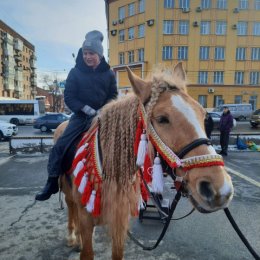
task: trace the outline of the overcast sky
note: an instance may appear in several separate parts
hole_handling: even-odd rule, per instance
[[[81,46],[85,36],[88,31],[96,29],[101,31],[104,35],[104,44],[105,58],[107,55],[107,38],[106,27],[105,4],[104,0],[15,0],[0,0],[0,19],[35,46],[37,59],[36,64],[39,77],[41,72],[53,73],[57,73],[59,77],[66,77],[69,71],[74,65],[73,53],[77,54],[78,50]]]

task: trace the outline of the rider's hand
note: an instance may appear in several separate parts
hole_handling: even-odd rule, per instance
[[[87,105],[86,105],[81,109],[82,111],[83,112],[87,115],[90,116],[95,116],[97,113],[97,111],[91,107]]]

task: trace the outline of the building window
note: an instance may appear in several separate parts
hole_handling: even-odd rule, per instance
[[[198,97],[198,101],[201,106],[205,108],[207,108],[207,96],[205,95],[199,95]]]
[[[139,13],[143,13],[145,10],[145,0],[139,0],[139,2],[138,9]]]
[[[216,24],[216,35],[226,35],[227,24],[226,21],[217,21]]]
[[[125,64],[125,56],[124,52],[120,52],[119,55],[119,64],[121,65]]]
[[[215,47],[215,54],[214,56],[215,60],[225,60],[225,47]]]
[[[240,10],[244,10],[248,9],[248,0],[239,0],[239,8]]]
[[[190,8],[190,0],[179,0],[179,8],[183,8],[182,9],[186,8]]]
[[[242,47],[238,47],[236,50],[236,60],[239,60],[237,61],[242,60],[246,60],[246,48]]]
[[[260,0],[255,0],[255,10],[260,10]]]
[[[209,60],[209,55],[210,47],[206,46],[201,46],[200,49],[200,60]]]
[[[171,46],[163,46],[162,55],[162,60],[172,60],[173,58],[173,47]]]
[[[214,98],[214,107],[217,107],[223,104],[224,104],[223,96],[221,95],[215,95]]]
[[[134,27],[130,27],[128,30],[128,39],[130,40],[134,39]]]
[[[181,46],[179,47],[178,48],[178,60],[187,60],[188,58],[188,47],[186,46]]]
[[[244,72],[240,71],[236,71],[238,72],[235,72],[235,84],[240,85],[244,84]]]
[[[260,73],[260,72],[256,71],[252,72],[250,72],[250,85],[259,85],[260,81],[259,83]]]
[[[119,30],[119,42],[124,42],[125,40],[125,30]]]
[[[183,20],[179,21],[179,34],[184,35],[188,35],[189,33],[189,21],[186,21]]]
[[[174,7],[174,0],[164,0],[164,8],[171,9],[175,8]]]
[[[166,34],[173,34],[173,21],[171,20],[164,20],[163,23],[163,33]]]
[[[208,82],[208,72],[206,71],[199,71],[198,83],[201,84],[207,84]]]
[[[138,27],[138,38],[143,38],[145,35],[145,25],[144,24],[140,24]]]
[[[134,61],[134,51],[132,50],[130,51],[128,51],[128,61],[129,63],[133,63]]]
[[[217,9],[227,9],[227,0],[217,0],[217,7],[216,5]]]
[[[144,48],[140,48],[142,49],[138,49],[138,60],[139,62],[143,62],[144,60]]]
[[[241,21],[237,23],[237,35],[247,35],[248,22],[247,24],[247,22],[243,22]]]
[[[260,36],[260,22],[254,22],[253,25],[253,35],[256,36]]]
[[[253,47],[251,50],[251,60],[255,61],[259,61],[260,59],[260,48]]]
[[[119,7],[118,12],[118,18],[120,19],[124,19],[125,17],[125,7]]]
[[[210,34],[210,25],[211,25],[210,21],[201,21],[200,32],[201,35],[206,35]]]
[[[133,16],[135,13],[135,4],[134,3],[130,3],[128,6],[128,16]]]
[[[224,84],[224,72],[222,71],[215,71],[214,74],[214,78],[213,80],[214,84]]]
[[[242,96],[240,95],[235,95],[234,102],[236,104],[241,104],[242,102]]]
[[[211,0],[201,0],[201,8],[204,9],[210,9],[211,7]]]

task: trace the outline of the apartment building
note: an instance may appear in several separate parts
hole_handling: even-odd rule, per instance
[[[35,52],[35,48],[32,44],[19,34],[11,28],[0,19],[0,55],[1,59],[0,70],[0,97],[3,98],[31,99],[33,99],[37,93],[36,90],[37,80],[35,70],[36,68],[35,63],[36,59]]]
[[[205,107],[215,107],[223,103],[239,103],[248,102],[252,103],[254,109],[260,108],[260,0],[105,0],[109,43],[109,62],[115,72],[121,93],[127,92],[130,85],[126,75],[125,66],[131,67],[138,75],[145,77],[152,69],[155,64],[164,63],[168,65],[174,65],[181,61],[187,73],[188,81],[188,92]]]

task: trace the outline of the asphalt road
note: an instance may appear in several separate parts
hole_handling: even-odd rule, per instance
[[[34,202],[34,196],[42,187],[46,180],[46,169],[48,154],[38,154],[34,155],[17,155],[11,158],[6,155],[0,163],[0,260],[47,260],[78,259],[78,252],[66,246],[66,218],[67,210],[59,210],[59,195],[54,195],[51,199],[45,202]],[[125,255],[125,260],[153,260],[157,259],[164,260],[235,260],[246,260],[254,259],[240,240],[228,221],[223,211],[210,214],[203,214],[195,212],[190,216],[182,220],[172,222],[165,237],[159,247],[152,251],[144,251],[128,239],[126,244]],[[229,208],[239,226],[255,250],[260,254],[260,179],[259,170],[260,166],[259,153],[255,152],[230,152],[229,156],[225,158],[225,163],[232,177],[235,188],[235,196]],[[157,238],[162,228],[162,222],[155,220],[144,219],[141,224],[138,219],[133,219],[131,229],[135,235],[146,244],[153,244]],[[97,227],[95,234],[95,245],[96,259],[101,260],[111,259],[110,245],[105,228]],[[182,198],[175,212],[175,217],[184,216],[191,208],[188,199]],[[170,188],[171,182],[166,178],[166,197],[172,198],[174,194]],[[3,154],[6,148],[7,143],[0,143],[0,150]]]

